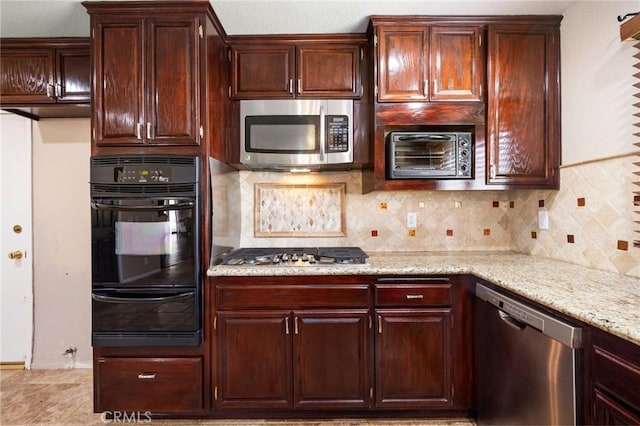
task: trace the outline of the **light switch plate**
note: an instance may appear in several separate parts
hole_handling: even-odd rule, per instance
[[[414,212],[411,212],[407,213],[407,227],[410,228],[416,228],[417,224],[417,214]]]
[[[548,230],[549,228],[549,220],[548,211],[544,210],[539,210],[538,213],[538,225],[539,229],[544,230]]]

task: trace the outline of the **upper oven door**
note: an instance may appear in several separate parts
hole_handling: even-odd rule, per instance
[[[186,197],[165,198],[93,198],[92,203],[92,276],[93,288],[110,287],[196,287],[199,277],[199,248],[197,211],[196,200]]]

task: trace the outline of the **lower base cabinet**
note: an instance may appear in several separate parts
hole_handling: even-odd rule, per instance
[[[216,406],[220,408],[290,409],[351,408],[366,408],[369,404],[369,310],[319,310],[315,311],[265,311],[219,312],[217,318],[219,370],[219,384],[214,391]]]
[[[451,355],[451,309],[389,309],[376,311],[378,326],[376,338],[376,406],[382,408],[406,409],[427,408],[446,408],[452,406]]]
[[[99,357],[94,364],[94,411],[99,412],[142,412],[181,413],[202,411],[204,402],[203,381],[203,362],[202,357],[177,358]]]
[[[591,363],[590,367],[591,385],[591,406],[592,424],[601,425],[621,425],[640,424],[640,346],[624,340],[600,330],[592,329],[592,344],[590,353]]]

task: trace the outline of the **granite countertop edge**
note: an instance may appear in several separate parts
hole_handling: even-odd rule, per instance
[[[261,267],[219,265],[211,267],[207,272],[207,276],[293,276],[316,275],[384,275],[471,274],[547,307],[634,343],[640,345],[640,278],[590,268],[561,261],[510,252],[368,252],[369,264],[365,266],[316,266],[298,267],[276,266]]]

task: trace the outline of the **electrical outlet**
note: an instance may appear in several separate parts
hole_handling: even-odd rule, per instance
[[[414,212],[411,212],[407,213],[407,227],[410,228],[416,228],[417,226],[417,214]]]
[[[538,213],[538,228],[542,230],[548,230],[549,228],[549,220],[548,211],[544,210],[539,210]]]

